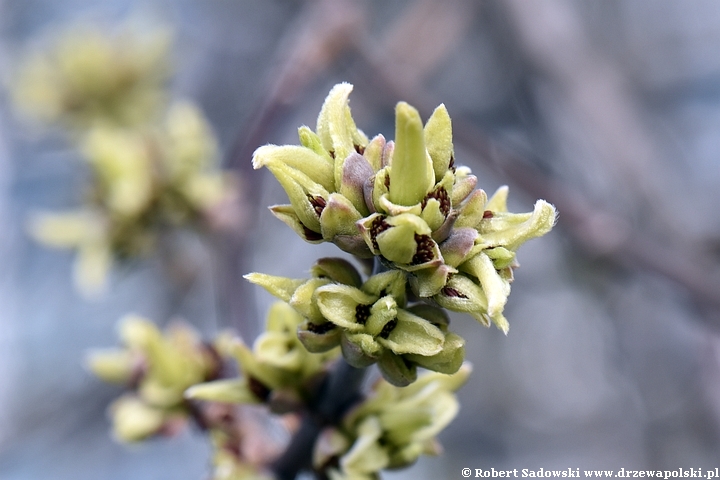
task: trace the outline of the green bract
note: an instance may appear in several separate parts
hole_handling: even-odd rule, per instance
[[[349,108],[350,84],[342,83],[333,88],[322,106],[315,132],[304,126],[299,129],[300,145],[266,145],[256,150],[253,159],[254,168],[267,167],[276,177],[288,195],[291,204],[270,207],[273,213],[307,241],[314,243],[328,241],[359,258],[376,258],[388,269],[401,272],[415,295],[421,298],[430,298],[449,310],[468,313],[485,325],[493,323],[506,333],[509,326],[503,312],[516,265],[515,252],[523,242],[547,233],[555,223],[555,207],[540,199],[530,214],[511,214],[506,209],[507,187],[501,187],[489,201],[484,191],[475,189],[477,179],[468,168],[455,166],[451,119],[444,105],[438,106],[424,126],[416,109],[403,102],[397,104],[395,142],[388,141],[380,134],[370,140],[356,127]],[[380,358],[380,346],[387,348],[372,332],[377,318],[389,319],[395,312],[388,299],[379,304],[380,298],[360,297],[357,290],[329,286],[312,302],[324,305],[323,318],[348,332],[341,341],[347,354],[358,347],[366,357]],[[351,316],[354,301],[373,310],[371,326],[357,327]],[[404,366],[387,360],[386,367],[400,374],[406,373]],[[394,317],[398,323],[405,323],[405,313]],[[304,334],[314,345],[317,335]],[[314,319],[322,322],[314,306]],[[422,355],[431,356],[425,344]],[[398,346],[392,351],[407,350]]]

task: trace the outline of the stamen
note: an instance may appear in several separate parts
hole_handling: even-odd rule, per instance
[[[445,188],[440,186],[438,189],[428,194],[423,200],[421,204],[421,208],[423,209],[427,206],[427,201],[431,198],[438,200],[440,204],[440,210],[445,217],[447,217],[450,211],[451,207],[451,200]]]
[[[370,305],[358,304],[356,307],[356,312],[355,316],[356,322],[362,325],[365,325],[370,315]]]
[[[384,217],[380,216],[372,221],[370,232],[370,236],[375,250],[379,250],[379,247],[376,238],[379,234],[391,227],[386,221]]]
[[[379,335],[382,339],[387,339],[391,333],[395,328],[397,325],[397,319],[393,319],[386,323],[383,328]]]
[[[317,215],[320,216],[322,212],[326,205],[325,199],[321,196],[314,196],[310,194],[307,194],[307,197]]]
[[[456,289],[455,288],[446,286],[440,292],[446,296],[451,297],[462,298],[467,299],[468,297]]]
[[[271,391],[268,387],[256,378],[252,376],[248,376],[248,386],[252,393],[259,399],[264,402],[269,398]]]
[[[318,241],[323,239],[322,234],[321,234],[310,229],[303,224],[301,224],[303,228],[304,235],[306,240],[311,241]]]
[[[429,235],[421,235],[415,234],[414,238],[417,245],[416,252],[412,259],[412,264],[417,265],[431,261],[434,257],[434,249],[435,243]]]
[[[336,325],[331,322],[327,322],[319,324],[308,322],[308,330],[313,333],[318,334],[323,334],[328,332],[334,329]]]

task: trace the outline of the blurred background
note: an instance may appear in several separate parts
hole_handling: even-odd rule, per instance
[[[209,448],[202,436],[194,432],[129,448],[110,439],[105,408],[120,391],[91,377],[81,366],[87,348],[116,345],[115,323],[129,310],[163,323],[182,316],[207,335],[232,326],[249,339],[258,333],[271,297],[242,281],[240,275],[253,271],[300,278],[317,257],[341,254],[332,245],[309,246],[269,214],[265,206],[286,201],[284,192],[268,172],[250,169],[252,150],[265,143],[295,143],[298,125],[313,125],[325,95],[336,82],[347,81],[356,86],[350,100],[355,121],[366,133],[393,136],[393,107],[401,99],[418,107],[424,118],[442,101],[453,118],[456,162],[470,167],[487,193],[509,184],[511,211],[530,211],[536,198],[545,198],[559,208],[559,223],[551,234],[523,246],[506,314],[511,324],[509,336],[479,327],[469,316],[453,315],[453,326],[465,339],[475,373],[459,394],[462,411],[440,438],[446,453],[386,478],[460,478],[461,468],[702,469],[720,466],[720,99],[720,3],[714,1],[446,0],[389,1],[379,0],[135,0],[0,0],[0,78],[9,89],[17,66],[32,48],[50,48],[60,30],[88,24],[110,29],[131,19],[148,29],[172,29],[172,96],[191,98],[200,105],[218,136],[224,167],[238,172],[242,183],[243,233],[212,244],[186,237],[175,270],[153,258],[114,270],[108,293],[89,302],[71,284],[73,253],[47,249],[28,238],[25,225],[32,212],[78,206],[87,172],[60,131],[39,127],[14,114],[8,89],[0,95],[0,479],[201,479],[207,477]]]

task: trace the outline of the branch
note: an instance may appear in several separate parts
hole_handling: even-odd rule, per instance
[[[312,469],[312,455],[317,438],[324,427],[337,424],[348,409],[361,398],[360,390],[366,369],[360,369],[350,366],[341,357],[334,370],[327,376],[314,401],[303,417],[302,423],[299,429],[293,437],[286,451],[273,465],[272,469],[278,480],[294,480],[300,471]]]

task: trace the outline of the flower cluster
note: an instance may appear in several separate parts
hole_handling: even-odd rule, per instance
[[[455,166],[451,121],[445,106],[438,106],[424,126],[417,110],[402,101],[396,108],[396,129],[394,143],[377,134],[371,141],[356,127],[348,105],[352,86],[345,83],[334,86],[319,113],[316,131],[300,127],[300,146],[264,146],[256,150],[253,160],[254,168],[267,167],[284,187],[291,204],[270,207],[274,214],[310,243],[329,241],[359,258],[374,258],[379,267],[365,283],[350,264],[338,259],[324,259],[314,266],[311,279],[291,279],[255,273],[245,277],[291,305],[306,319],[297,330],[300,339],[309,351],[322,352],[340,345],[345,359],[353,366],[364,367],[377,362],[385,379],[395,385],[408,385],[416,379],[416,366],[448,374],[456,373],[464,358],[464,340],[448,330],[448,320],[443,310],[430,304],[469,314],[488,327],[491,322],[506,333],[509,326],[503,312],[510,290],[517,248],[527,240],[547,233],[555,223],[555,207],[540,199],[531,213],[515,214],[507,212],[507,187],[501,187],[489,200],[483,190],[475,190],[477,181],[468,168]],[[426,303],[409,305],[407,299],[409,293]]]
[[[455,165],[451,120],[444,105],[438,106],[424,126],[416,109],[402,101],[396,106],[395,141],[388,141],[380,134],[370,140],[356,127],[349,108],[350,84],[335,85],[326,99],[318,118],[316,132],[304,126],[299,129],[300,146],[263,146],[256,150],[253,160],[254,168],[266,167],[273,173],[288,194],[290,204],[270,207],[273,213],[309,242],[332,242],[345,251],[361,258],[378,258],[386,267],[403,273],[415,295],[421,298],[431,298],[445,308],[470,314],[486,325],[493,322],[506,333],[508,326],[503,311],[509,292],[517,248],[527,240],[547,233],[554,225],[556,214],[554,207],[543,200],[537,201],[533,213],[509,214],[506,207],[507,188],[501,188],[489,201],[483,190],[474,190],[477,180],[468,168]]]
[[[82,150],[94,176],[86,207],[66,212],[37,214],[30,223],[30,231],[41,243],[60,248],[77,249],[76,281],[83,291],[90,292],[101,289],[113,261],[136,257],[153,251],[161,235],[170,229],[185,226],[205,227],[216,226],[220,209],[233,201],[233,179],[216,169],[217,149],[214,135],[199,109],[188,102],[178,102],[170,107],[162,126],[130,129],[121,127],[97,126],[89,130],[82,144]]]
[[[110,407],[115,438],[128,442],[138,441],[159,434],[172,434],[184,425],[191,411],[184,397],[185,390],[193,385],[217,378],[221,368],[221,361],[214,349],[202,343],[196,333],[189,326],[181,324],[172,325],[164,334],[150,321],[130,314],[122,319],[118,327],[125,348],[98,350],[90,354],[87,359],[88,368],[99,377],[108,382],[120,384],[128,387],[132,390],[115,401]]]
[[[39,118],[70,128],[71,136],[91,172],[92,182],[87,190],[85,206],[67,212],[38,214],[30,223],[30,231],[36,239],[50,246],[78,250],[74,279],[83,293],[94,293],[104,288],[108,271],[115,262],[152,252],[166,233],[182,227],[208,230],[236,228],[240,212],[235,206],[237,188],[234,179],[217,169],[218,151],[217,142],[211,128],[198,107],[187,101],[176,101],[168,105],[166,92],[169,36],[164,30],[141,35],[130,30],[114,37],[87,29],[63,37],[52,51],[33,56],[22,65],[14,92],[17,105]]]
[[[375,274],[362,284],[360,275],[348,261],[337,258],[323,258],[312,269],[313,277],[309,279],[292,279],[256,273],[245,276],[252,282],[264,287],[272,294],[285,301],[305,319],[296,329],[300,341],[310,352],[325,352],[340,345],[345,359],[352,367],[363,368],[377,362],[384,377],[394,385],[408,385],[417,378],[417,366],[448,374],[456,373],[464,358],[464,339],[448,330],[449,320],[442,310],[429,305],[407,305],[405,272],[392,270]]]
[[[320,376],[325,373],[328,363],[337,357],[338,351],[329,351],[320,355],[308,352],[301,344],[296,333],[303,318],[285,303],[278,302],[269,309],[265,332],[258,337],[251,350],[240,338],[222,336],[216,341],[217,349],[223,357],[234,359],[242,376],[238,378],[224,379],[196,385],[187,390],[185,395],[188,399],[240,404],[251,404],[266,403],[274,412],[283,413],[300,409],[311,394],[312,387],[317,385]]]
[[[377,382],[370,397],[349,412],[339,426],[326,429],[317,442],[314,453],[314,467],[319,470],[327,470],[330,480],[378,480],[378,471],[388,468],[398,468],[410,465],[422,454],[439,454],[442,448],[434,437],[453,420],[459,409],[458,401],[453,393],[465,382],[470,372],[470,366],[466,365],[451,376],[434,373],[425,373],[413,385],[400,389],[381,380]]]
[[[144,30],[142,36],[138,30],[127,26],[111,36],[96,28],[82,27],[70,31],[60,36],[51,49],[30,54],[23,63],[15,79],[13,92],[14,100],[22,110],[35,117],[75,128],[86,128],[94,124],[134,125],[143,124],[156,117],[158,112],[162,110],[166,97],[165,90],[169,72],[168,52],[171,37],[166,30]]]

